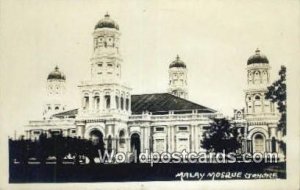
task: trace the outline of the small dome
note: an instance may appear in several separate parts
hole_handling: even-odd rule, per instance
[[[97,24],[96,23],[95,30],[99,28],[114,28],[118,30],[119,30],[119,26],[118,25],[115,21],[111,19],[109,14],[108,13],[103,17],[105,18],[101,19]]]
[[[255,54],[250,57],[247,62],[247,65],[253,64],[255,63],[268,64],[269,62],[268,58],[265,55],[261,54],[259,49],[256,49]]]
[[[56,79],[61,80],[65,80],[66,79],[65,75],[61,72],[59,70],[58,66],[56,66],[54,71],[51,72],[48,76],[47,80]]]
[[[169,68],[177,67],[186,68],[186,66],[184,62],[180,60],[180,58],[177,54],[176,60],[175,60],[170,64]]]

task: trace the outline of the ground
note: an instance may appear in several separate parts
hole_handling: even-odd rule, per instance
[[[157,163],[152,166],[149,164],[104,164],[82,165],[56,165],[52,164],[48,165],[44,165],[36,164],[30,165],[10,164],[10,174],[9,183],[26,183],[45,182],[49,183],[78,182],[102,182],[125,181],[161,181],[184,180],[225,180],[248,179],[286,179],[286,162],[283,163],[270,163],[266,164],[262,163],[244,163],[222,164],[203,163],[199,164],[184,163],[174,164]]]

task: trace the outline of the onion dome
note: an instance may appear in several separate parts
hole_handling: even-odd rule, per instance
[[[65,75],[61,72],[59,70],[58,66],[56,66],[54,71],[51,72],[48,76],[47,80],[57,79],[58,80],[64,80],[66,79]]]
[[[102,19],[96,24],[95,29],[95,30],[99,28],[113,28],[119,30],[119,26],[118,25],[115,21],[111,19],[109,14],[107,13],[106,13],[103,19]]]
[[[185,63],[181,60],[180,59],[180,58],[177,54],[176,60],[175,60],[170,64],[169,68],[177,67],[178,68],[186,68],[186,67]]]
[[[255,54],[250,57],[247,62],[247,65],[256,64],[254,63],[264,64],[268,64],[269,62],[268,58],[265,55],[261,54],[259,49],[256,49]]]

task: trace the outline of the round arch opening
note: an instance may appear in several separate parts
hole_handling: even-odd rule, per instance
[[[264,153],[265,151],[265,138],[263,134],[259,133],[258,133],[254,135],[253,140],[253,152]]]

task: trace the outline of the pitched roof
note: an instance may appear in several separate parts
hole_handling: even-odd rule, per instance
[[[195,103],[190,101],[173,95],[168,93],[158,93],[156,94],[147,94],[135,95],[131,95],[131,106],[132,114],[141,114],[146,111],[150,112],[155,115],[164,114],[168,114],[170,110],[171,111],[174,111],[174,114],[186,113],[190,113],[193,110],[197,110],[198,113],[212,113],[217,112],[214,110],[206,107]],[[78,109],[75,109],[64,112],[63,112],[53,115],[53,117],[62,118],[66,117],[71,118],[75,118],[78,112]]]
[[[132,95],[131,98],[131,109],[133,114],[140,114],[144,111],[148,111],[153,113],[151,114],[168,114],[169,111],[174,111],[174,114],[178,113],[191,112],[191,110],[198,110],[198,113],[210,113],[217,112],[214,110],[206,107],[195,103],[190,101],[173,95],[168,93],[160,93],[156,94],[152,94]]]

